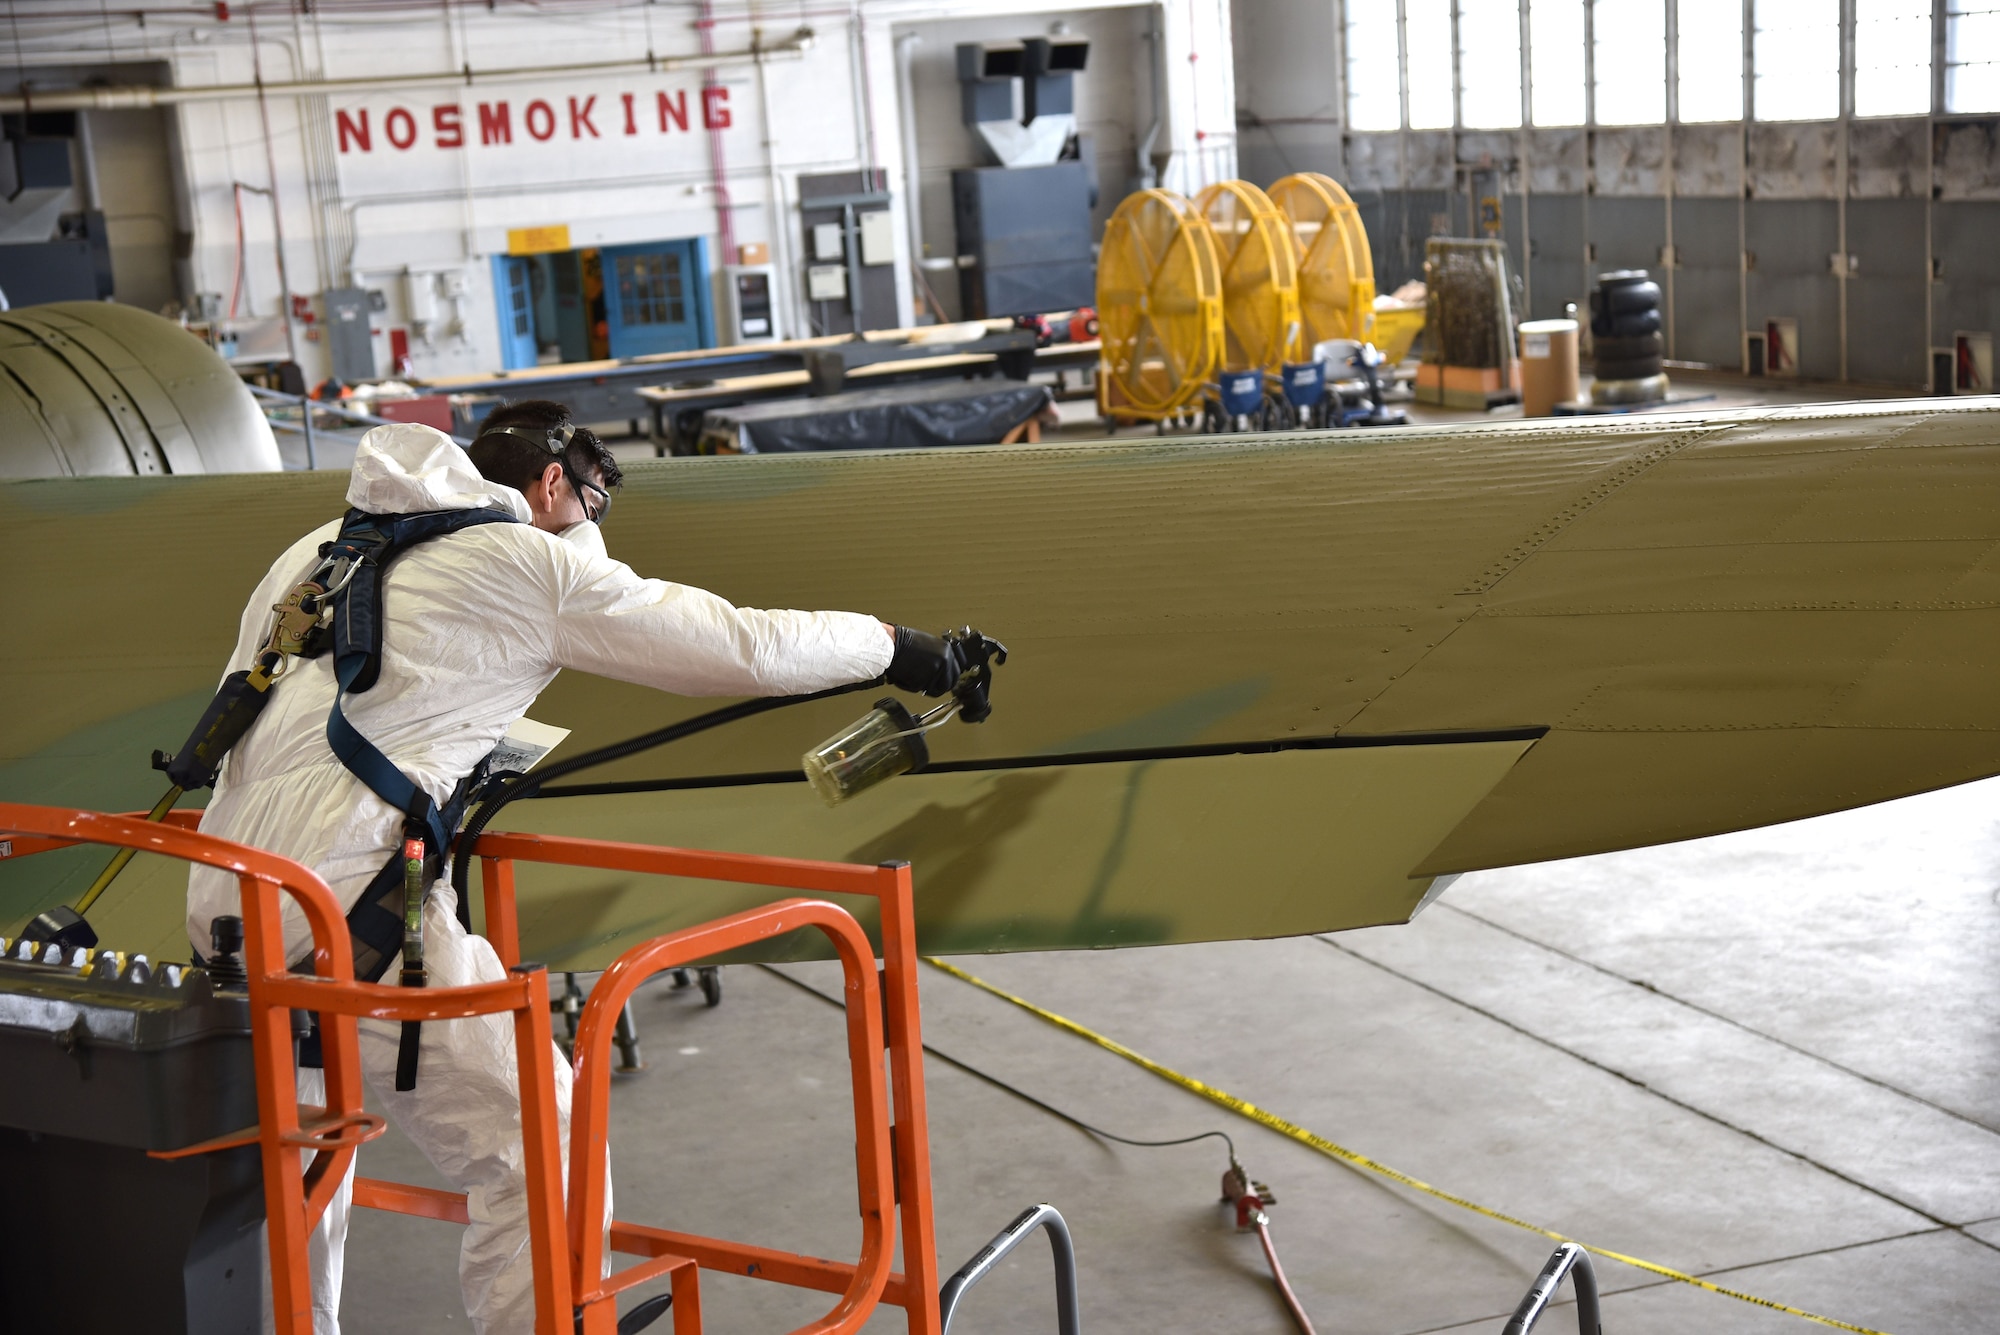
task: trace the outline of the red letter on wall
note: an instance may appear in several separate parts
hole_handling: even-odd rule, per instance
[[[433,108],[433,119],[437,147],[449,149],[460,148],[465,144],[461,109],[455,105],[440,105]]]
[[[635,95],[629,92],[621,95],[624,113],[624,135],[631,136],[636,134],[635,109]]]
[[[670,117],[680,130],[685,131],[689,128],[687,103],[685,90],[680,90],[674,96],[674,100],[670,101],[668,93],[662,91],[657,94],[660,128],[662,133],[668,132]]]
[[[509,103],[502,101],[496,104],[480,103],[479,110],[481,141],[483,145],[512,142]]]
[[[729,91],[725,86],[705,86],[701,91],[701,97],[704,129],[727,129],[732,123],[731,113],[727,105]]]
[[[556,129],[556,118],[552,108],[546,101],[536,100],[529,104],[524,113],[524,124],[529,134],[538,141],[546,141],[552,137]],[[538,127],[538,112],[540,118]]]
[[[595,95],[585,99],[580,108],[575,97],[568,98],[568,107],[573,140],[583,137],[582,131],[587,130],[591,138],[600,136],[590,118],[594,107]]]
[[[363,153],[372,151],[369,111],[363,109],[357,113],[359,118],[358,123],[351,119],[347,111],[341,110],[336,113],[340,153],[349,152],[350,139]]]
[[[392,146],[399,150],[408,150],[414,143],[417,136],[417,126],[414,118],[408,110],[399,107],[391,110],[385,117],[385,134]]]

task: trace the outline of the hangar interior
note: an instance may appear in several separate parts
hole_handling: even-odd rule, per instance
[[[1981,0],[837,0],[9,0],[0,107],[0,872],[0,1282],[22,1331],[961,1331],[1631,1332],[1990,1332],[2000,1286],[2000,401],[1992,397],[2000,270],[2000,5]],[[508,530],[592,575],[551,598],[548,629],[411,576]],[[377,822],[336,847],[303,797],[256,823],[243,804],[317,764],[326,800]],[[731,631],[618,650],[633,616],[707,591]],[[890,632],[886,651],[741,608],[861,608]],[[193,907],[187,862],[246,878],[236,926]],[[499,478],[497,438],[527,442],[543,471]]]

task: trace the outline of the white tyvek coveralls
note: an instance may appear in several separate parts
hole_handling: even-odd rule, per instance
[[[384,581],[385,647],[378,683],[342,706],[351,723],[440,804],[565,667],[699,697],[799,694],[874,677],[886,669],[894,646],[879,621],[858,613],[742,610],[703,590],[641,577],[606,556],[596,526],[582,523],[557,536],[535,529],[521,493],[483,479],[457,444],[429,426],[375,427],[360,442],[347,503],[372,514],[499,506],[524,522],[482,525],[414,547],[391,566]],[[363,1070],[382,1109],[469,1200],[460,1271],[464,1302],[478,1332],[530,1331],[533,1318],[512,1027],[506,1016],[424,1024],[418,1089],[394,1091],[397,1026],[362,1022]],[[403,819],[331,755],[324,729],[335,694],[332,655],[293,661],[256,724],[228,756],[202,822],[203,831],[289,856],[318,871],[347,908],[401,842]],[[505,976],[488,942],[459,929],[451,888],[439,882],[426,912],[426,964],[432,986],[450,986]],[[248,602],[228,672],[248,668],[269,634],[272,605],[315,568],[319,546],[337,533],[338,519],[304,536],[277,560]],[[315,1324],[321,1335],[335,1333],[348,1200],[345,1188],[313,1240]],[[234,877],[198,866],[190,874],[187,927],[194,948],[207,952],[213,916],[241,911]],[[287,957],[298,959],[310,945],[303,918],[287,903]],[[558,1059],[556,1091],[566,1152],[570,1067]],[[319,1074],[301,1076],[302,1099],[320,1100]]]

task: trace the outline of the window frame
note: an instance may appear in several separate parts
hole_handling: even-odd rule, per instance
[[[1738,116],[1722,120],[1682,121],[1680,114],[1680,0],[1664,0],[1664,116],[1660,122],[1604,122],[1598,117],[1594,69],[1594,20],[1599,7],[1621,0],[1582,0],[1581,67],[1585,83],[1582,121],[1544,125],[1534,118],[1533,0],[1515,0],[1521,37],[1519,57],[1521,114],[1518,126],[1471,126],[1464,119],[1465,85],[1462,68],[1461,0],[1447,0],[1449,23],[1447,40],[1451,61],[1451,124],[1417,128],[1411,120],[1409,0],[1394,0],[1399,105],[1394,130],[1354,130],[1352,86],[1343,87],[1342,122],[1348,133],[1523,133],[1537,129],[1585,129],[1750,123],[1788,124],[1857,119],[1931,118],[2000,114],[2000,42],[1991,61],[1953,61],[1951,43],[1954,22],[1964,15],[1994,13],[1993,25],[2000,29],[2000,0],[1929,0],[1928,110],[1863,114],[1856,109],[1856,89],[1860,76],[1856,50],[1857,6],[1841,2],[1836,26],[1839,54],[1837,100],[1831,115],[1773,121],[1758,114],[1756,91],[1762,72],[1755,58],[1758,31],[1756,0],[1743,0],[1739,35],[1743,51]],[[1993,104],[1981,111],[1951,107],[1952,71],[1968,65],[1992,65],[1995,70]],[[1343,58],[1352,8],[1363,3],[1378,11],[1383,0],[1339,0],[1338,16]],[[1349,83],[1345,66],[1340,73],[1344,85]]]

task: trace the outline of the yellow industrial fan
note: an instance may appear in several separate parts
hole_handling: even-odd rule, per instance
[[[1289,223],[1297,256],[1299,308],[1304,324],[1304,342],[1308,348],[1324,340],[1342,338],[1372,342],[1376,290],[1369,244],[1357,207],[1342,187],[1331,178],[1317,172],[1300,172],[1277,181],[1268,192],[1272,202]]]
[[[1193,202],[1213,230],[1222,273],[1225,334],[1224,369],[1276,371],[1283,363],[1303,360],[1297,259],[1290,222],[1260,188],[1243,180],[1225,180],[1206,187]]]
[[[1222,280],[1213,233],[1202,216],[1186,198],[1165,189],[1148,189],[1125,197],[1107,224],[1098,263],[1097,304],[1102,348],[1098,379],[1099,410],[1105,417],[1165,422],[1195,404],[1222,356],[1224,341]]]

